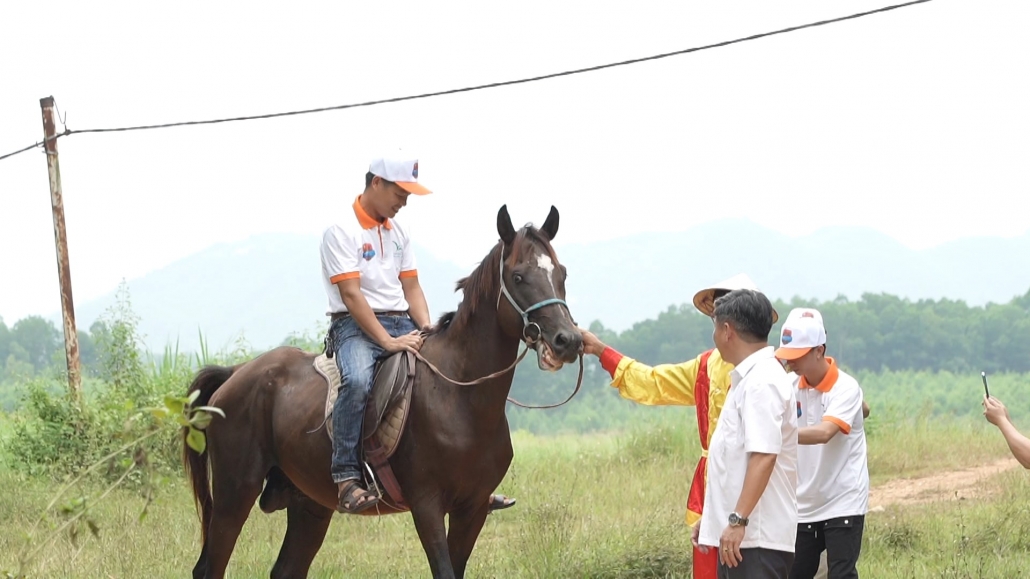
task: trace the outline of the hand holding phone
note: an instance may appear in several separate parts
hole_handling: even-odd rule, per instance
[[[985,394],[987,398],[990,398],[990,395],[988,387],[988,383],[987,381],[986,374],[983,370],[981,373],[984,388]]]

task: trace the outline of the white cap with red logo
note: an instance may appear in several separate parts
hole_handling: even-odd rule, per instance
[[[417,195],[426,195],[432,192],[418,183],[418,158],[400,151],[399,151],[373,159],[370,163],[368,171],[381,178],[395,183],[404,190]]]
[[[781,330],[780,339],[780,347],[775,351],[775,356],[782,360],[794,360],[806,355],[812,348],[826,344],[826,334],[822,317],[819,311],[812,308],[794,308],[788,315]]]

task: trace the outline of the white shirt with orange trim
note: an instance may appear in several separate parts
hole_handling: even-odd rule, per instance
[[[768,483],[749,518],[740,548],[764,548],[794,553],[798,519],[796,497],[798,449],[797,419],[794,391],[783,367],[775,360],[772,347],[766,347],[751,355],[730,371],[731,385],[711,440],[707,466],[707,482],[699,533],[699,544],[716,547],[741,494],[750,454],[754,452],[776,454],[776,462]]]
[[[826,444],[798,445],[798,484],[797,495],[799,523],[812,523],[840,517],[864,515],[868,512],[869,478],[867,466],[867,449],[862,410],[863,392],[855,379],[838,368],[832,358],[827,358],[831,363],[831,370],[819,385],[810,386],[799,377],[795,382],[798,407],[798,428],[814,426],[827,420],[841,428]]]
[[[388,219],[382,223],[378,223],[366,213],[359,203],[360,196],[337,224],[329,226],[324,232],[321,247],[322,278],[328,301],[327,315],[348,311],[336,284],[340,281],[359,278],[361,291],[372,310],[377,312],[396,311],[407,311],[409,306],[404,296],[401,278],[417,276],[416,261],[408,233],[396,220]]]

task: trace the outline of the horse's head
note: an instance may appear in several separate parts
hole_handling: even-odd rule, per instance
[[[552,206],[549,214],[540,230],[529,224],[516,232],[505,205],[501,206],[497,218],[497,227],[503,246],[500,265],[501,294],[508,299],[498,298],[498,319],[507,334],[523,338],[536,348],[540,369],[551,371],[560,369],[564,363],[575,361],[582,350],[582,338],[565,301],[565,281],[568,271],[559,262],[551,243],[558,229],[559,218],[558,211]]]

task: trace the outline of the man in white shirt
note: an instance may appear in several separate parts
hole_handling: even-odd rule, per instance
[[[418,183],[418,159],[399,155],[373,159],[366,174],[364,190],[323,235],[321,254],[323,285],[327,295],[331,322],[328,343],[341,373],[342,382],[333,411],[333,449],[331,474],[338,487],[338,512],[358,513],[375,505],[379,498],[364,488],[359,457],[362,420],[377,358],[385,352],[415,351],[422,346],[421,329],[430,325],[428,306],[418,280],[415,258],[408,232],[393,218],[407,203],[410,194],[425,195],[431,192]]]
[[[796,308],[790,312],[781,330],[780,346],[776,353],[777,358],[786,361],[797,374],[796,390],[798,423],[798,524],[795,561],[790,575],[791,579],[812,579],[816,574],[821,554],[825,549],[829,579],[858,579],[856,566],[860,555],[865,515],[868,509],[869,483],[864,422],[863,392],[855,379],[838,368],[834,358],[825,356],[826,336],[821,313],[811,308]]]
[[[700,524],[694,530],[693,544],[702,550],[719,548],[719,578],[786,579],[793,563],[797,520],[797,420],[794,390],[783,367],[778,363],[768,342],[773,323],[773,307],[767,297],[755,290],[735,290],[715,301],[713,341],[725,360],[733,365],[730,388],[710,445],[706,491]]]

